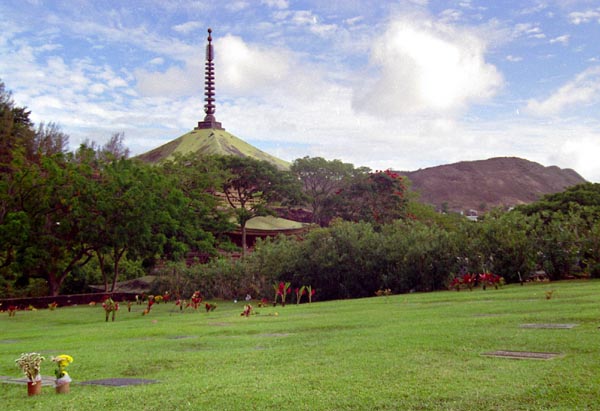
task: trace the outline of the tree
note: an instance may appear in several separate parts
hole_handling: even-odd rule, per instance
[[[105,276],[104,267],[105,256],[109,255],[112,262],[112,284],[109,290],[113,292],[120,273],[119,268],[121,260],[126,256],[130,258],[149,258],[157,254],[168,255],[173,259],[182,258],[187,250],[187,245],[177,237],[186,219],[180,218],[185,207],[185,199],[181,191],[174,187],[173,181],[163,174],[159,169],[133,160],[119,159],[103,165],[96,179],[96,188],[88,200],[90,211],[95,217],[89,228],[91,234],[89,240],[98,258],[101,270]],[[108,287],[108,279],[105,277],[105,287]]]
[[[265,161],[260,161],[249,157],[227,156],[221,156],[216,158],[222,169],[228,172],[223,181],[220,190],[226,201],[233,211],[242,233],[242,252],[244,257],[247,251],[246,224],[253,217],[267,215],[271,213],[269,206],[275,202],[291,204],[297,202],[300,191],[298,181],[288,172],[278,170],[275,166]]]
[[[352,221],[370,221],[377,225],[385,224],[404,217],[406,213],[407,201],[405,197],[406,188],[402,176],[390,170],[371,173],[360,173],[353,178],[349,186],[339,194],[343,199],[341,214],[344,219]]]
[[[339,160],[328,161],[320,157],[304,157],[294,161],[290,169],[293,174],[302,182],[303,191],[307,198],[307,203],[312,213],[312,221],[322,226],[327,225],[332,217],[330,211],[332,203],[336,200],[336,195],[344,189],[355,173],[355,169],[353,165],[348,163],[344,163]]]
[[[63,280],[78,266],[84,264],[91,258],[91,248],[86,240],[87,230],[91,217],[87,211],[85,203],[81,201],[82,195],[89,187],[85,170],[70,161],[60,153],[54,156],[42,157],[39,163],[29,163],[27,168],[19,170],[15,176],[18,183],[13,193],[17,201],[17,211],[24,213],[29,231],[26,241],[21,244],[16,253],[16,265],[24,280],[36,277],[47,279],[50,295],[58,295]]]
[[[504,212],[497,209],[485,215],[483,220],[478,223],[481,227],[479,239],[480,251],[485,257],[481,269],[485,272],[492,272],[504,278],[508,282],[522,281],[535,269],[537,252],[539,243],[533,234],[536,219],[514,211]]]
[[[126,147],[124,143],[124,133],[114,133],[108,141],[102,147],[99,152],[99,157],[105,161],[125,159],[129,158],[129,148]]]
[[[568,213],[574,206],[589,207],[586,212],[591,212],[596,219],[600,217],[600,183],[585,183],[570,187],[562,192],[545,195],[540,200],[530,204],[518,207],[517,209],[527,215],[538,214],[544,211],[553,212],[560,212],[564,214]]]
[[[174,159],[164,162],[161,166],[162,171],[169,177],[176,187],[182,191],[186,199],[185,207],[187,227],[194,231],[200,229],[200,232],[212,233],[220,243],[229,242],[223,235],[234,229],[236,225],[230,221],[228,213],[223,210],[222,203],[215,194],[221,187],[229,171],[221,169],[215,157],[209,156],[199,156],[196,152],[188,155],[176,155]],[[196,249],[207,248],[200,242],[192,243]],[[188,239],[203,237],[193,233],[189,233]],[[212,241],[209,248],[213,246]]]
[[[33,145],[33,149],[38,156],[49,156],[57,154],[64,154],[67,152],[69,137],[68,135],[61,131],[60,127],[55,123],[50,123],[46,124],[42,122],[38,127],[35,133]]]
[[[26,107],[16,107],[13,101],[11,93],[5,89],[4,83],[0,81],[0,172],[4,173],[11,171],[8,167],[12,160],[14,155],[18,151],[27,158],[31,158],[34,152],[33,147],[34,136],[33,123],[29,118],[30,112]]]

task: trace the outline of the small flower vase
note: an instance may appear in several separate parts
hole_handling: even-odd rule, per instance
[[[28,396],[32,396],[41,394],[42,386],[42,385],[41,381],[34,381],[36,382],[29,381],[27,384],[27,388]]]
[[[55,389],[57,394],[68,394],[70,391],[70,384],[71,383],[67,382],[60,385],[56,385]]]
[[[66,394],[70,392],[70,382],[72,381],[69,375],[67,374],[55,380],[55,389],[57,394]]]

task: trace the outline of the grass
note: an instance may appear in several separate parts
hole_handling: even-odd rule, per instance
[[[144,306],[134,306],[131,313],[122,307],[115,322],[104,323],[103,308],[86,306],[22,312],[11,318],[4,312],[0,317],[0,375],[20,377],[14,361],[22,352],[37,351],[49,357],[67,352],[76,360],[68,369],[74,380],[70,394],[58,396],[47,386],[41,396],[28,397],[23,385],[0,384],[0,400],[4,410],[90,410],[113,409],[158,410],[570,410],[600,410],[600,353],[598,346],[600,319],[600,281],[574,282],[507,286],[499,290],[425,293],[255,309],[260,313],[249,318],[239,316],[244,305],[220,301],[216,312],[181,312],[172,304],[155,305],[149,316],[141,316]],[[493,350],[560,352],[563,356],[550,360],[513,360],[480,355]],[[157,379],[157,384],[122,387],[78,385],[78,381],[123,377]],[[525,329],[519,325],[534,323],[577,323],[575,329]],[[42,366],[43,375],[52,375],[54,366],[49,360]],[[546,299],[545,291],[554,290],[551,300]]]

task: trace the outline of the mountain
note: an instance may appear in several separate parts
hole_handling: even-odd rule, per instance
[[[445,208],[451,211],[463,211],[474,210],[482,212],[498,206],[507,207],[534,202],[543,195],[560,192],[567,187],[587,182],[578,173],[571,169],[562,169],[556,166],[547,167],[537,163],[516,157],[500,157],[477,161],[466,161],[407,172],[398,172],[409,178],[412,183],[412,189],[420,194],[420,201],[433,205],[439,209]]]
[[[141,160],[152,163],[157,163],[174,157],[175,153],[187,154],[191,152],[207,155],[230,155],[246,157],[251,157],[260,160],[264,160],[274,165],[278,168],[284,170],[289,168],[289,163],[260,150],[238,138],[223,129],[194,129],[178,138],[152,150],[138,156]]]

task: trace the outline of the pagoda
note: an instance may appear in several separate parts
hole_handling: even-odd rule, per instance
[[[214,71],[214,49],[212,43],[212,29],[208,27],[208,33],[205,62],[205,103],[204,110],[206,114],[204,120],[198,123],[196,130],[203,129],[208,129],[225,130],[222,127],[220,122],[217,122],[214,115],[215,111],[215,91],[214,78],[215,80]]]
[[[205,88],[204,108],[205,116],[203,121],[198,122],[197,127],[176,139],[138,156],[141,160],[151,163],[157,163],[174,158],[176,153],[185,154],[192,152],[204,155],[230,155],[253,158],[266,161],[274,165],[281,170],[289,170],[289,163],[265,152],[249,144],[228,132],[223,128],[221,123],[216,120],[215,115],[216,108],[215,101],[215,75],[214,58],[215,54],[212,42],[212,29],[209,28],[206,48],[205,63]]]

